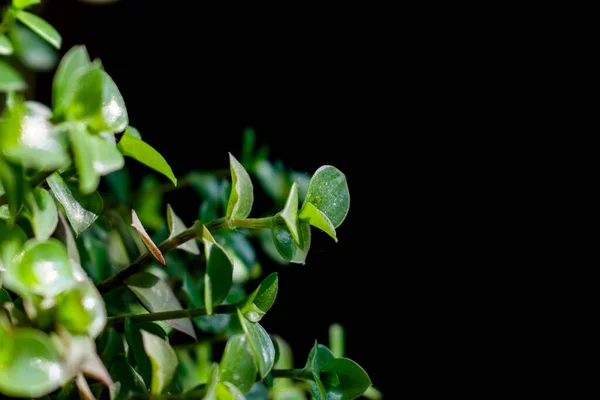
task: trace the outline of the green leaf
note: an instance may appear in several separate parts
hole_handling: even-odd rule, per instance
[[[17,19],[55,47],[59,50],[62,44],[62,39],[60,35],[53,26],[43,19],[36,15],[29,12],[20,10],[16,14]]]
[[[204,278],[204,300],[208,315],[212,315],[212,307],[221,304],[226,297],[230,290],[232,285],[233,267],[233,263],[223,248],[218,244],[214,240],[208,231],[204,229],[205,235],[202,239],[204,244],[205,255],[207,260],[206,265],[206,270]]]
[[[9,38],[5,35],[0,35],[0,55],[7,56],[12,54],[14,50],[11,42]]]
[[[168,386],[175,374],[178,364],[176,353],[166,341],[157,336],[145,331],[141,332],[145,350],[151,361],[152,367],[152,376],[151,393],[160,394]]]
[[[4,197],[4,201],[8,203],[10,216],[9,222],[13,222],[17,215],[20,208],[24,201],[25,195],[30,189],[28,183],[24,177],[22,169],[18,166],[13,165],[7,162],[2,155],[0,150],[0,182],[1,180],[5,191]],[[3,132],[0,130],[0,140]]]
[[[371,385],[371,381],[368,375],[363,368],[353,361],[346,358],[338,358],[330,361],[324,366],[320,370],[322,378],[330,374],[334,374],[335,378],[331,385],[325,385],[328,393],[328,398],[334,398],[342,400],[352,400],[362,395]]]
[[[106,325],[107,317],[107,313],[103,299],[91,280],[87,279],[57,297],[56,323],[64,327],[73,334],[81,334],[90,336],[94,338],[98,337]]]
[[[40,241],[33,239],[28,240],[23,246],[23,250],[14,260],[14,268],[10,268],[4,275],[4,285],[22,296],[28,296],[32,294],[36,294],[47,297],[54,297],[75,284],[75,280],[72,271],[72,267],[65,248],[58,240],[52,238],[45,241]]]
[[[139,130],[130,125],[125,129],[124,133],[125,135],[129,135],[141,140],[142,140],[141,134],[140,134]]]
[[[147,390],[142,378],[130,365],[124,356],[116,356],[114,359],[110,369],[110,374],[118,389],[118,396],[111,396],[111,399],[118,400],[124,400],[134,395],[139,394],[146,393]]]
[[[91,65],[91,62],[85,46],[79,45],[73,47],[64,55],[59,64],[53,80],[52,91],[52,102],[55,114],[61,115],[68,106],[73,100],[79,88],[78,85],[79,79]]]
[[[4,303],[5,302],[12,302],[11,298],[9,294],[5,289],[1,288],[0,289],[0,304]]]
[[[255,175],[259,183],[263,189],[275,202],[279,203],[284,201],[286,194],[289,189],[289,185],[286,179],[285,172],[281,164],[272,165],[268,160],[263,160],[256,163],[254,170]]]
[[[62,386],[69,377],[62,365],[60,356],[49,336],[37,329],[25,328],[15,329],[5,334],[0,326],[0,367],[0,392],[8,396],[21,397],[38,397],[48,394]]]
[[[98,339],[97,344],[98,353],[104,362],[107,366],[112,364],[113,358],[117,356],[125,356],[125,351],[123,341],[120,335],[116,329],[112,327],[106,328]]]
[[[22,246],[28,240],[27,236],[23,230],[17,226],[8,227],[0,220],[0,272],[10,269],[14,269],[15,258],[21,251]]]
[[[207,389],[205,395],[201,400],[221,400],[216,396],[216,391],[218,383],[219,371],[219,364],[214,363],[211,369],[209,374],[209,378],[206,384]]]
[[[219,380],[231,382],[234,385],[244,394],[248,393],[256,380],[258,369],[255,360],[255,356],[245,335],[239,334],[230,337],[226,345],[220,364]]]
[[[96,192],[86,196],[82,195],[77,188],[73,188],[66,184],[62,178],[58,173],[53,173],[47,180],[52,192],[65,211],[67,217],[77,236],[91,225],[97,218],[103,207],[102,197]]]
[[[284,221],[288,228],[296,244],[301,245],[301,242],[298,227],[298,186],[295,182],[291,188],[286,202],[283,210],[279,214]]]
[[[258,322],[273,305],[278,291],[278,274],[275,272],[267,276],[255,291],[248,296],[240,308],[240,310],[247,319],[252,322]]]
[[[247,172],[244,168],[233,155],[229,154],[232,183],[231,191],[227,208],[227,217],[234,218],[246,218],[250,213],[253,203],[254,198],[253,185]]]
[[[116,171],[105,176],[105,180],[108,185],[110,190],[115,197],[118,202],[124,204],[130,204],[131,181],[128,169],[124,167],[123,169]]]
[[[118,144],[118,148],[124,156],[130,157],[166,176],[172,181],[175,186],[177,185],[177,180],[172,171],[170,166],[160,154],[152,147],[146,143],[130,134],[124,134]]]
[[[136,230],[139,234],[144,243],[144,244],[155,260],[159,261],[163,266],[167,264],[166,263],[163,255],[160,250],[152,240],[142,225],[134,210],[132,210],[132,225]]]
[[[335,228],[325,213],[320,210],[311,203],[304,202],[299,218],[307,221],[311,225],[316,227],[320,229],[326,233],[330,236],[337,242],[337,238]]]
[[[80,191],[84,194],[90,194],[96,190],[100,181],[100,177],[123,168],[124,164],[124,158],[113,143],[103,137],[89,133],[86,129],[84,124],[74,124],[72,128],[69,132],[73,151],[75,155],[75,163],[79,177],[79,183]]]
[[[65,104],[66,108],[65,111],[68,119],[74,121],[87,121],[100,114],[102,107],[102,97],[104,81],[104,72],[98,63],[94,63],[84,68],[78,68],[73,71],[69,71],[74,75],[67,77],[67,83],[65,90],[65,98],[63,102],[68,99],[69,103]],[[83,60],[75,60],[73,61],[84,62]]]
[[[272,234],[273,242],[278,252],[285,260],[297,263],[304,264],[310,247],[311,237],[310,225],[306,222],[301,220],[299,223],[299,229],[301,245],[299,246],[296,244],[286,225],[277,225],[272,228]]]
[[[98,132],[109,132],[113,133],[122,132],[127,126],[129,121],[127,111],[124,100],[118,88],[112,78],[104,71],[102,71],[102,88],[100,112],[90,121],[90,127]]]
[[[216,386],[216,393],[217,399],[222,400],[246,400],[246,399],[239,389],[230,382],[224,381],[226,382],[218,382]]]
[[[151,274],[146,272],[142,272],[131,276],[126,282],[129,288],[136,296],[147,310],[151,312],[156,312],[181,310],[182,306],[170,287],[166,282]],[[195,339],[196,337],[193,326],[189,318],[181,318],[179,319],[164,321],[164,322],[176,329],[190,336]]]
[[[344,356],[345,346],[345,339],[344,330],[341,325],[336,323],[329,326],[329,346],[332,352],[336,358],[340,358]]]
[[[59,55],[58,51],[42,38],[27,28],[19,24],[14,24],[9,32],[9,37],[14,47],[14,54],[25,67],[32,70],[40,72],[51,72],[55,67],[59,60]]]
[[[187,229],[187,228],[183,222],[175,213],[169,203],[167,206],[167,218],[169,229],[169,239],[174,237]],[[195,255],[201,254],[197,244],[195,240],[190,240],[178,246],[178,248],[188,252]]]
[[[1,60],[0,61],[0,92],[4,92],[21,91],[26,89],[27,85],[25,81],[21,75],[17,70],[7,63]]]
[[[58,223],[58,213],[56,205],[52,196],[49,192],[42,188],[36,188],[26,195],[26,201],[30,211],[32,228],[37,239],[44,240],[48,239],[54,232]]]
[[[0,206],[0,219],[7,220],[11,218],[9,207],[7,204]]]
[[[243,315],[239,309],[238,312],[238,317],[249,342],[256,359],[257,364],[261,379],[265,378],[271,370],[274,364],[275,358],[275,349],[270,336],[259,323],[254,323],[247,320]]]
[[[266,385],[261,382],[257,382],[252,386],[251,391],[246,394],[246,400],[261,400],[268,399],[269,397],[269,391]],[[290,399],[293,400],[295,399]],[[301,399],[304,400],[306,399]]]
[[[12,3],[15,8],[19,9],[23,9],[33,5],[41,3],[41,0],[13,0]]]
[[[125,334],[129,348],[128,352],[133,355],[137,369],[147,386],[150,386],[152,381],[152,367],[151,362],[144,348],[141,332],[141,330],[149,332],[161,338],[166,340],[167,334],[158,324],[150,322],[136,323],[132,322],[130,318],[126,318],[124,326]]]
[[[315,342],[315,344],[309,354],[305,369],[311,372],[313,376],[313,380],[308,380],[309,387],[313,396],[318,400],[327,400],[327,395],[325,387],[320,378],[320,371],[322,367],[335,358],[332,352],[326,347]]]
[[[304,210],[304,204],[311,203],[318,209],[327,216],[335,228],[339,227],[344,220],[349,210],[350,200],[349,190],[345,176],[341,171],[332,166],[321,166],[311,178],[305,199],[303,205]]]

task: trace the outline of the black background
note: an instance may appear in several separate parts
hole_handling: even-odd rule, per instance
[[[412,170],[401,160],[411,150],[402,145],[406,142],[399,119],[394,127],[381,122],[401,113],[394,75],[385,75],[398,48],[379,45],[379,38],[387,35],[388,26],[375,24],[357,9],[238,9],[219,12],[205,8],[199,3],[122,0],[113,5],[95,6],[71,0],[50,0],[41,12],[63,35],[63,53],[76,44],[85,44],[92,58],[100,58],[106,71],[113,77],[125,99],[132,125],[139,129],[145,141],[161,152],[179,177],[194,169],[228,168],[228,152],[240,156],[243,128],[254,127],[259,142],[271,145],[271,159],[282,159],[287,167],[311,173],[324,164],[334,165],[347,175],[352,201],[346,221],[338,230],[338,244],[322,233],[317,233],[305,266],[264,266],[279,273],[280,291],[275,305],[263,321],[268,332],[282,335],[294,347],[298,366],[302,366],[315,339],[326,344],[329,324],[336,322],[345,326],[347,354],[368,371],[375,386],[386,392],[391,386],[383,376],[394,376],[397,384],[407,375],[402,355],[414,351],[415,344],[406,339],[406,332],[415,332],[414,322],[408,322],[411,308],[424,299],[408,300],[403,291],[417,283],[407,281],[407,271],[420,263],[408,260],[406,253],[414,250],[402,227],[415,211],[402,208]],[[169,200],[185,222],[196,219],[198,205],[184,190]],[[52,73],[41,73],[36,86],[36,97],[49,105]]]

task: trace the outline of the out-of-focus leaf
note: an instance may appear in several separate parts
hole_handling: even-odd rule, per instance
[[[255,170],[255,174],[258,181],[265,192],[274,200],[278,203],[283,202],[286,197],[286,194],[289,188],[285,175],[285,171],[283,171],[281,166],[276,167],[267,160],[263,160],[256,163]]]
[[[336,358],[340,358],[344,356],[345,346],[345,339],[344,330],[341,325],[336,323],[329,326],[329,346],[332,352]]]
[[[141,140],[130,134],[127,134],[122,136],[119,142],[118,147],[122,154],[132,158],[164,175],[172,181],[175,186],[177,185],[177,179],[174,175],[171,168],[164,158],[152,147]]]
[[[164,222],[164,218],[162,213],[163,207],[163,197],[159,190],[160,183],[151,175],[146,175],[142,180],[140,185],[139,196],[134,206],[142,224],[149,229],[156,230],[160,229]]]
[[[152,240],[142,225],[134,210],[132,210],[132,225],[136,230],[139,234],[149,252],[151,253],[153,257],[163,265],[167,264],[166,263],[161,251]]]
[[[234,218],[246,218],[250,213],[253,203],[254,198],[253,185],[247,172],[244,168],[233,155],[229,154],[230,158],[230,165],[232,181],[232,186],[227,209],[227,217]]]
[[[169,203],[167,206],[167,218],[169,229],[169,240],[182,232],[187,229],[187,228],[181,219],[175,213]],[[188,252],[195,255],[201,254],[197,244],[195,240],[190,240],[178,246],[178,248]]]
[[[16,226],[8,227],[4,222],[0,221],[0,272],[10,269],[15,269],[15,258],[21,251],[23,245],[28,239],[26,234],[20,227]]]
[[[276,249],[285,260],[297,263],[304,264],[310,247],[311,239],[310,225],[301,219],[298,224],[300,237],[300,247],[296,244],[286,225],[277,225],[272,228],[272,239]]]
[[[14,68],[10,65],[4,61],[0,60],[0,92],[4,92],[21,91],[27,88],[27,84],[19,72]]]
[[[218,382],[216,386],[216,393],[217,399],[222,400],[247,400],[243,394],[236,386],[229,382],[225,381],[223,382]]]
[[[291,188],[288,196],[287,200],[283,209],[279,214],[284,221],[288,228],[293,238],[297,245],[301,245],[300,236],[298,226],[298,185],[294,183]]]
[[[247,297],[240,309],[244,316],[251,322],[258,322],[273,305],[278,291],[278,275],[275,271],[265,278],[258,288]]]
[[[41,3],[41,0],[12,0],[12,2],[13,6],[17,9],[23,9],[33,5]]]
[[[32,228],[37,239],[44,240],[48,239],[54,232],[58,223],[58,213],[56,205],[52,196],[49,192],[42,188],[35,188],[25,197],[31,214],[31,220]]]
[[[332,223],[329,219],[326,214],[321,211],[310,202],[305,202],[299,217],[300,219],[305,220],[311,225],[316,227],[320,229],[326,233],[331,237],[337,242],[337,238],[335,228]]]
[[[339,227],[344,220],[348,212],[350,203],[350,198],[349,191],[345,175],[339,170],[332,166],[321,166],[314,174],[311,179],[303,205],[307,203],[311,203],[324,214],[328,217],[335,229]]]
[[[59,55],[56,49],[41,37],[27,28],[15,23],[9,32],[10,39],[14,46],[15,54],[25,67],[34,71],[47,72],[55,68],[59,59]]]
[[[254,384],[249,392],[245,394],[246,398],[246,400],[264,400],[269,398],[269,391],[267,387],[264,383],[260,382],[259,382],[254,383]]]
[[[131,182],[128,170],[127,168],[122,168],[122,169],[109,174],[104,177],[109,187],[119,203],[126,204],[130,201],[130,192]]]
[[[100,112],[91,119],[90,124],[91,128],[99,132],[109,132],[113,133],[122,132],[128,126],[128,115],[124,100],[117,86],[111,77],[104,71],[102,71],[102,87]]]
[[[9,206],[5,204],[0,206],[0,219],[2,219],[6,220],[10,219],[10,213]]]
[[[62,39],[60,35],[53,26],[43,19],[36,15],[26,11],[21,10],[16,13],[16,16],[21,22],[32,30],[55,47],[59,50],[62,44]]]
[[[130,365],[124,356],[118,356],[114,358],[110,371],[110,375],[115,383],[116,388],[114,390],[119,394],[114,397],[111,394],[111,399],[118,400],[124,400],[134,395],[139,394],[146,393],[147,389],[141,377]]]
[[[168,386],[175,374],[178,363],[177,357],[175,352],[167,342],[161,338],[146,331],[141,331],[144,348],[151,361],[152,369],[152,376],[151,393],[160,394]]]
[[[134,357],[137,370],[144,380],[146,386],[150,386],[152,381],[152,367],[151,362],[144,348],[141,331],[143,330],[151,333],[161,338],[166,340],[167,336],[166,332],[157,324],[152,322],[136,323],[127,318],[124,325],[125,334],[129,348],[128,353]]]
[[[256,379],[258,371],[254,354],[245,335],[240,334],[230,337],[226,345],[220,364],[219,380],[231,382],[244,394],[249,392]]]
[[[52,101],[54,111],[57,115],[61,115],[72,102],[78,89],[78,81],[85,71],[91,66],[91,62],[85,46],[78,45],[72,47],[63,57],[59,64],[53,80]]]
[[[275,356],[275,349],[272,341],[269,335],[259,323],[254,323],[247,320],[239,309],[238,311],[238,317],[255,356],[259,372],[261,379],[264,379],[271,370],[274,364]]]
[[[1,36],[0,34],[0,55],[7,56],[12,54],[14,50],[13,46],[10,40],[6,35],[2,34]]]
[[[59,295],[57,299],[56,322],[73,334],[84,334],[96,338],[103,330],[107,320],[107,313],[103,299],[91,280],[87,280],[78,284],[69,290]]]
[[[5,289],[1,288],[0,289],[0,304],[6,302],[10,302],[12,301],[10,296],[8,292]]]
[[[77,188],[73,188],[66,184],[62,178],[58,173],[53,173],[47,180],[52,192],[58,201],[63,207],[67,217],[77,236],[91,225],[95,221],[103,207],[102,197],[96,192],[86,196],[82,195]]]
[[[233,263],[225,251],[212,237],[208,231],[204,228],[204,233],[206,236],[202,238],[204,244],[205,254],[207,259],[205,276],[204,281],[204,300],[208,315],[212,315],[212,307],[221,304],[231,289],[233,270]]]

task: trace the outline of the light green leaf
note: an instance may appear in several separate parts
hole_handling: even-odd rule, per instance
[[[206,261],[206,270],[204,280],[204,300],[208,315],[212,315],[212,307],[221,304],[226,297],[230,290],[232,285],[233,267],[233,263],[223,248],[218,244],[214,240],[208,231],[204,227],[204,237],[202,238],[204,245]]]
[[[255,356],[261,379],[265,378],[271,370],[274,364],[275,358],[275,349],[272,341],[269,335],[259,323],[254,323],[247,320],[243,315],[239,309],[238,312],[238,317],[250,345]]]
[[[320,210],[311,203],[309,202],[304,202],[302,210],[299,216],[300,219],[305,220],[311,225],[316,227],[320,229],[326,233],[331,237],[337,242],[337,238],[335,228],[325,213]]]
[[[231,191],[227,207],[227,217],[234,218],[246,218],[250,213],[253,203],[254,198],[253,185],[247,172],[244,168],[233,155],[229,154],[232,183]]]
[[[59,60],[59,53],[54,47],[38,35],[29,29],[19,24],[14,24],[9,32],[9,37],[14,47],[14,54],[27,69],[40,72],[51,72],[55,67]]]
[[[19,9],[23,9],[33,5],[41,3],[41,0],[13,0],[12,3],[15,8]]]
[[[126,283],[142,304],[149,312],[155,312],[182,310],[181,304],[173,292],[172,288],[163,280],[147,272],[143,272],[133,275],[127,279]],[[163,321],[176,329],[190,336],[195,339],[196,337],[193,326],[189,318],[182,318],[178,319]]]
[[[103,299],[91,280],[87,279],[65,292],[60,294],[57,299],[56,318],[57,324],[63,327],[73,334],[78,334],[87,335],[96,338],[103,330],[107,320],[107,313]]]
[[[150,386],[152,382],[152,363],[145,350],[141,334],[142,330],[153,334],[163,339],[167,340],[167,334],[157,323],[149,322],[136,323],[132,322],[130,318],[126,318],[124,326],[125,334],[129,347],[128,351],[131,359],[131,353],[133,353],[136,368],[144,380],[146,386]]]
[[[202,400],[219,400],[216,394],[216,389],[218,384],[219,370],[219,364],[214,363],[211,368],[208,381],[206,385],[207,387],[206,392]]]
[[[329,346],[332,352],[336,358],[340,358],[344,356],[345,346],[345,336],[343,327],[339,324],[336,323],[329,326]]]
[[[79,79],[91,65],[91,62],[85,46],[79,45],[73,47],[64,55],[59,64],[53,80],[52,91],[52,102],[54,111],[57,115],[61,115],[67,107],[73,100],[79,88],[78,83]]]
[[[0,221],[0,271],[5,271],[9,269],[14,269],[13,265],[16,257],[21,251],[23,245],[28,239],[28,238],[24,231],[18,226],[7,226],[4,222]]]
[[[298,186],[295,182],[291,188],[286,202],[283,210],[279,214],[284,221],[288,228],[296,244],[301,245],[300,237],[298,227]]]
[[[1,36],[0,34],[0,55],[6,56],[10,55],[14,52],[13,46],[10,40],[6,35],[2,34]]]
[[[118,147],[122,154],[135,159],[141,163],[159,172],[167,177],[172,181],[174,185],[177,185],[177,180],[168,164],[162,156],[156,150],[146,143],[130,134],[124,134],[119,142]]]
[[[254,354],[245,335],[240,334],[229,337],[220,364],[220,369],[219,380],[231,382],[234,385],[244,394],[248,393],[256,380],[258,369],[256,363]]]
[[[2,152],[0,150],[0,181],[2,182],[5,193],[3,196],[5,203],[8,203],[9,209],[9,222],[12,223],[16,217],[25,199],[25,194],[30,190],[30,186],[24,176],[22,168],[18,166],[12,165],[2,156]],[[0,139],[4,132],[0,131]]]
[[[327,216],[335,228],[339,227],[344,220],[348,212],[350,203],[350,198],[349,191],[345,175],[339,170],[332,166],[321,166],[311,178],[305,199],[303,204],[311,203],[318,209]]]
[[[77,189],[67,185],[58,173],[53,173],[47,180],[52,192],[65,211],[67,217],[77,236],[91,225],[95,221],[103,207],[102,197],[96,192],[84,197]]]
[[[0,206],[0,219],[6,220],[10,219],[10,213],[9,206],[5,204]]]
[[[169,240],[187,229],[183,222],[175,213],[169,203],[167,206],[167,218],[169,229]],[[197,244],[195,240],[190,240],[178,246],[178,248],[188,252],[195,255],[201,254]]]
[[[128,399],[132,396],[138,394],[146,393],[147,389],[141,377],[129,364],[124,356],[116,356],[113,360],[110,370],[110,374],[115,384],[114,392],[119,393],[114,397],[111,392],[111,399],[118,400],[123,400]]]
[[[109,132],[113,133],[122,132],[127,127],[129,120],[124,100],[118,88],[112,78],[104,71],[102,71],[103,81],[101,100],[102,100],[100,112],[90,121],[90,127],[99,132]]]
[[[64,79],[67,79],[63,102],[68,99],[69,103],[65,104],[66,108],[65,110],[68,119],[74,121],[87,121],[101,113],[102,105],[102,97],[104,81],[104,72],[100,64],[94,63],[84,68],[78,68],[71,72],[73,75]],[[83,60],[77,59],[72,61],[83,62]]]
[[[277,295],[278,289],[278,275],[275,271],[265,278],[259,286],[248,296],[240,307],[240,310],[247,319],[252,322],[258,322],[273,305]]]
[[[19,72],[14,68],[10,65],[4,61],[0,60],[0,92],[4,92],[21,91],[26,89],[27,85],[25,81]]]
[[[16,17],[24,24],[55,47],[59,50],[62,44],[62,39],[60,35],[53,26],[43,19],[36,15],[26,11],[21,10],[16,13]]]
[[[31,224],[36,238],[42,240],[48,239],[54,232],[58,223],[58,213],[56,205],[52,196],[49,192],[42,188],[34,188],[26,197],[26,202],[31,214]]]
[[[242,392],[235,386],[231,383],[226,381],[224,382],[218,382],[216,388],[216,393],[217,399],[222,400],[246,400]]]
[[[129,135],[141,140],[143,140],[139,131],[139,130],[130,125],[125,129],[124,133],[125,135]]]
[[[163,266],[167,264],[166,263],[163,255],[160,250],[152,240],[144,228],[136,214],[134,209],[132,212],[132,222],[131,226],[133,226],[139,234],[144,244],[155,260],[159,261]]]
[[[338,358],[330,361],[320,369],[321,378],[325,383],[325,387],[328,394],[328,398],[334,398],[342,400],[352,400],[357,398],[363,394],[371,385],[371,381],[367,373],[355,362],[346,358]],[[327,383],[328,378],[333,378],[330,384]]]
[[[141,331],[144,346],[145,350],[151,361],[152,367],[152,377],[151,392],[155,394],[160,394],[169,385],[175,374],[178,364],[176,353],[166,341],[157,336],[145,331]]]
[[[0,327],[0,370],[0,392],[8,396],[21,397],[40,397],[50,393],[62,386],[69,377],[62,365],[60,355],[49,336],[39,330],[30,328],[19,328],[5,333]]]
[[[311,233],[310,226],[307,222],[300,220],[299,223],[299,230],[301,242],[300,247],[296,244],[286,225],[276,225],[272,230],[272,236],[275,247],[279,253],[285,260],[297,263],[304,264],[310,247],[311,239]]]

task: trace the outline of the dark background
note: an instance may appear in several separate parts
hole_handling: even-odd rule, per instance
[[[382,77],[396,48],[383,48],[377,45],[378,34],[385,35],[387,27],[369,23],[359,10],[238,9],[218,13],[193,2],[154,2],[139,0],[121,0],[113,5],[97,6],[69,0],[48,0],[41,13],[63,34],[63,54],[74,44],[85,44],[92,58],[98,57],[123,93],[132,125],[139,129],[145,141],[160,151],[179,177],[194,169],[228,168],[228,151],[239,157],[244,127],[254,127],[259,142],[271,145],[271,159],[282,159],[286,167],[311,173],[324,164],[334,165],[347,175],[352,201],[346,221],[338,230],[338,244],[318,231],[305,266],[265,266],[279,272],[280,291],[275,305],[263,321],[267,331],[281,335],[293,345],[298,366],[302,365],[315,339],[326,344],[329,324],[336,322],[345,327],[347,354],[368,371],[376,388],[391,389],[383,374],[399,379],[403,354],[413,350],[414,344],[402,339],[410,328],[406,320],[413,300],[403,299],[403,289],[412,284],[403,280],[409,267],[404,253],[410,245],[400,232],[410,210],[401,211],[409,169],[401,162],[406,150],[396,128],[384,125],[381,120],[400,111],[394,100],[400,94],[392,89],[393,78]],[[198,204],[183,193],[170,200],[182,218],[188,223],[196,218]],[[37,81],[36,97],[49,105],[52,73],[41,73]]]

